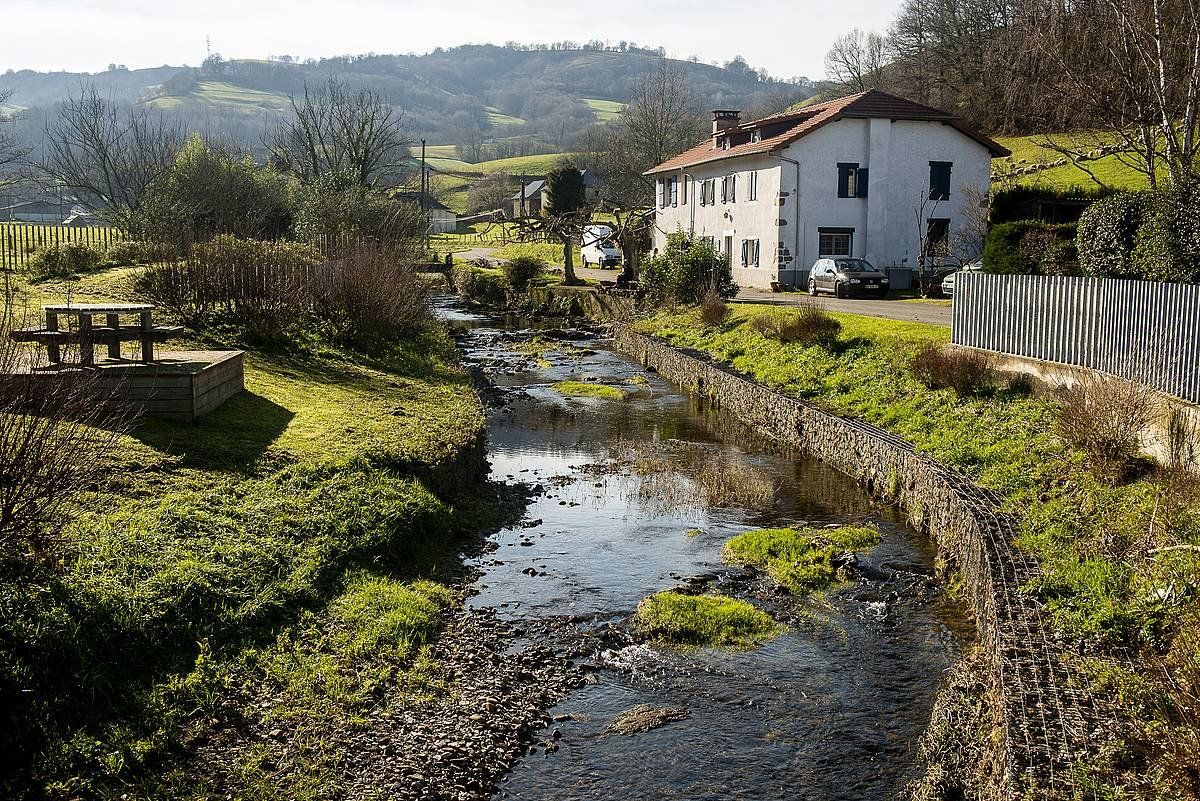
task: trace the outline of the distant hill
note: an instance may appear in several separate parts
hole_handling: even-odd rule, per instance
[[[367,55],[297,62],[290,60],[225,60],[214,56],[198,68],[168,66],[139,70],[116,69],[96,74],[13,72],[0,75],[0,88],[14,91],[9,103],[36,117],[88,81],[105,93],[123,101],[149,104],[165,113],[179,115],[194,127],[255,144],[266,125],[287,108],[288,96],[335,76],[353,85],[374,89],[405,112],[414,134],[442,147],[473,137],[493,143],[482,159],[567,150],[583,128],[615,118],[641,76],[659,64],[659,52],[641,49],[558,48],[470,45],[418,55]],[[688,61],[677,62],[703,106],[760,109],[799,101],[817,91],[813,85],[778,82],[736,60],[726,68]]]

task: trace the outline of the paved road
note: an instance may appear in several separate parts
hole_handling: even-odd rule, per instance
[[[949,300],[887,299],[870,298],[840,299],[822,295],[821,302],[829,311],[849,313],[895,320],[916,322],[949,327],[952,320],[952,309]],[[796,292],[780,293],[750,289],[743,289],[733,303],[759,303],[784,306],[797,305],[809,299],[807,293]]]
[[[952,314],[950,302],[945,300],[883,299],[839,299],[822,295],[821,300],[827,310],[895,320],[916,322],[948,327],[951,325]],[[740,293],[733,303],[757,303],[782,306],[797,305],[808,299],[807,293],[798,292],[774,293],[764,290],[745,288]],[[578,277],[599,281],[614,281],[618,271],[582,268],[577,266],[576,273]],[[458,259],[490,258],[493,248],[476,248],[455,254]]]

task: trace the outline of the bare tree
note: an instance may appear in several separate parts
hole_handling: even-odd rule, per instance
[[[31,149],[21,142],[12,129],[12,117],[7,117],[0,113],[0,188],[16,181],[17,177],[12,172],[13,168],[22,162],[29,153]],[[0,89],[0,106],[4,106],[12,95],[12,91]]]
[[[456,150],[460,159],[469,163],[477,163],[483,160],[483,152],[486,139],[483,130],[477,125],[471,124],[460,127],[456,132]]]
[[[706,133],[698,102],[688,85],[685,74],[680,68],[664,59],[656,69],[643,75],[634,88],[629,103],[616,120],[608,125],[592,130],[583,143],[585,164],[602,175],[604,196],[625,206],[652,205],[655,184],[642,173],[702,141]]]
[[[1036,75],[1058,96],[1073,97],[1072,108],[1095,130],[1068,138],[1049,136],[1046,144],[1086,169],[1087,162],[1101,155],[1112,155],[1143,174],[1153,188],[1164,174],[1174,186],[1200,177],[1200,4],[1195,0],[1095,0],[1064,6],[1049,0],[1041,0],[1036,13],[1026,13],[1020,20],[1021,36],[1030,42],[1028,61],[1019,67],[1024,75]],[[1078,126],[1080,120],[1064,117],[1062,108],[1049,103],[1040,109],[1042,130],[1067,130]]]
[[[385,101],[381,95],[369,89],[352,89],[336,79],[330,79],[321,89],[311,89],[306,84],[302,97],[290,97],[292,116],[281,123],[271,138],[269,145],[276,165],[306,183],[327,176],[335,176],[359,186],[371,188],[396,182],[404,170],[413,140],[406,126],[402,113]]]
[[[94,87],[83,87],[77,97],[72,96],[60,107],[57,118],[46,126],[45,155],[38,170],[56,184],[79,195],[80,199],[91,203],[113,224],[126,229],[140,210],[149,186],[170,168],[184,139],[181,128],[145,108],[123,107],[100,96]]]
[[[836,39],[825,57],[825,67],[828,78],[836,82],[845,90],[856,93],[883,86],[886,61],[886,41],[883,35],[873,31],[865,33],[857,27]]]

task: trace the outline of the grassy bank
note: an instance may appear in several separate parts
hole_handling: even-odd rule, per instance
[[[104,481],[71,502],[56,565],[8,575],[0,590],[0,690],[13,701],[3,716],[9,794],[45,787],[60,797],[121,795],[130,781],[149,797],[194,797],[198,791],[176,748],[234,720],[270,720],[313,736],[307,748],[278,764],[259,764],[251,751],[236,751],[230,768],[238,798],[319,797],[331,779],[336,745],[318,736],[324,727],[359,716],[380,698],[420,684],[420,648],[436,631],[450,592],[436,583],[441,558],[473,513],[444,487],[469,481],[458,460],[474,446],[484,421],[473,390],[446,335],[434,330],[371,356],[318,345],[284,351],[248,350],[245,392],[193,425],[149,419],[125,436]],[[26,287],[30,306],[68,295],[78,300],[127,300],[134,271],[121,268],[66,282]],[[204,347],[235,346],[218,338],[189,343]]]
[[[1023,520],[1019,545],[1039,557],[1046,571],[1038,585],[1024,589],[1043,598],[1055,627],[1101,648],[1129,648],[1142,655],[1137,672],[1095,663],[1096,686],[1119,689],[1116,696],[1145,698],[1150,686],[1155,703],[1126,704],[1133,723],[1125,733],[1128,750],[1117,758],[1127,773],[1103,789],[1104,797],[1126,797],[1113,787],[1142,783],[1179,792],[1169,797],[1193,797],[1180,766],[1195,763],[1197,719],[1193,699],[1200,688],[1200,649],[1196,645],[1197,546],[1200,542],[1200,495],[1195,478],[1148,468],[1130,478],[1095,468],[1083,453],[1065,444],[1056,431],[1058,401],[1048,394],[1032,394],[1018,386],[978,396],[961,396],[951,389],[931,389],[916,379],[909,364],[923,344],[945,342],[949,332],[938,327],[837,314],[843,333],[833,349],[782,343],[759,334],[748,321],[771,308],[739,304],[720,326],[704,326],[695,310],[659,314],[638,324],[640,330],[707,353],[768,385],[842,415],[868,420],[907,439],[921,451],[958,468],[1001,495],[1008,510]]]

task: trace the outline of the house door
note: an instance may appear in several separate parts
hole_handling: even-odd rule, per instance
[[[724,237],[724,253],[728,262],[732,267],[733,263],[733,237],[728,235]]]

